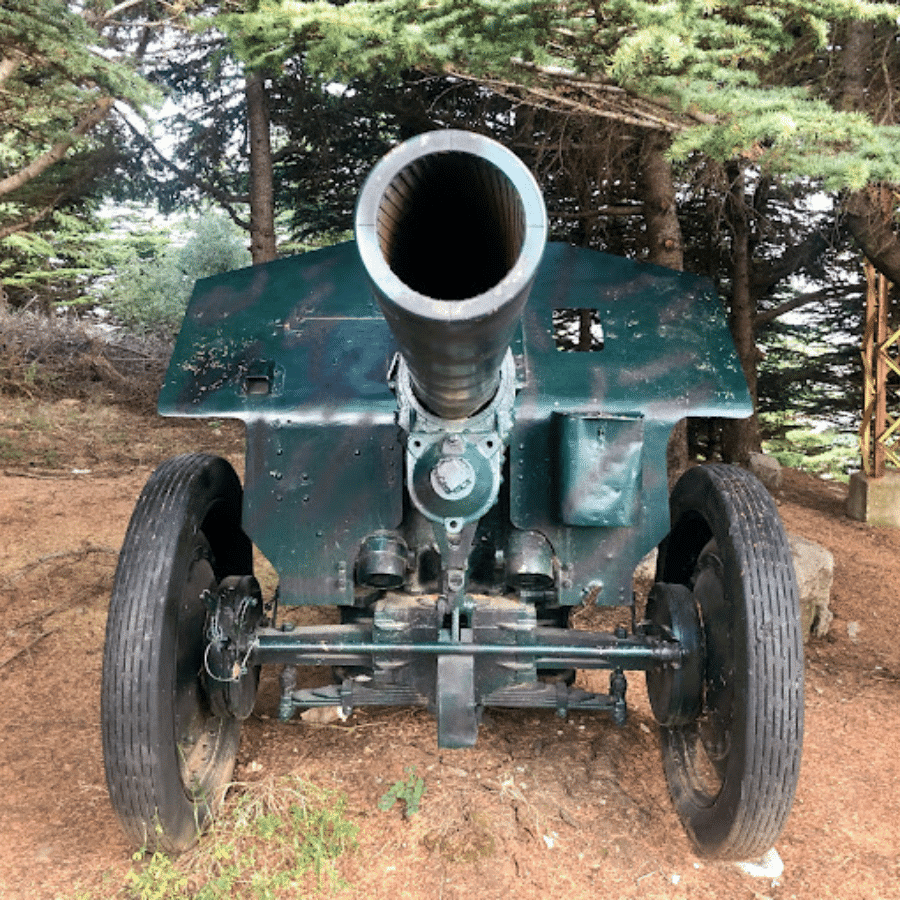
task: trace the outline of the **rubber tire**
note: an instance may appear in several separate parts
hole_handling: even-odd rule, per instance
[[[227,575],[252,574],[252,546],[240,528],[242,493],[239,479],[228,461],[205,454],[188,454],[168,460],[152,474],[138,500],[125,536],[114,580],[106,631],[101,690],[101,718],[105,769],[110,798],[127,835],[137,848],[177,853],[191,847],[219,803],[231,779],[239,741],[240,721],[211,713],[201,681],[206,610],[201,594]],[[182,770],[178,732],[201,738],[193,744],[201,766],[189,784]]]
[[[804,662],[797,587],[790,548],[776,507],[769,493],[752,474],[736,467],[716,464],[691,469],[676,483],[670,502],[673,530],[660,548],[656,580],[691,586],[700,608],[706,646],[704,706],[698,723],[661,729],[664,767],[672,800],[690,838],[703,856],[741,861],[758,858],[773,846],[784,826],[793,802],[800,768],[804,721]],[[716,791],[707,792],[694,773],[699,734],[713,732],[721,722],[728,722],[712,766],[717,775]]]

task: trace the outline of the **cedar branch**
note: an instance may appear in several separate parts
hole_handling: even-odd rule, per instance
[[[233,203],[249,203],[249,196],[234,195],[219,188],[215,185],[188,172],[166,157],[147,136],[140,131],[131,121],[123,117],[127,126],[143,146],[149,152],[166,168],[184,182],[197,188],[205,194],[213,198],[219,203],[234,222],[243,229],[249,231],[251,225],[246,219],[242,218],[234,208]]]
[[[754,329],[759,329],[769,324],[786,313],[803,306],[813,303],[818,303],[833,296],[833,292],[825,290],[801,294],[790,300],[757,314],[753,320]]]
[[[73,128],[66,137],[56,143],[47,151],[39,156],[22,169],[0,180],[0,198],[18,189],[40,175],[62,159],[79,138],[84,137],[106,117],[112,109],[114,101],[112,97],[101,97]]]
[[[54,210],[62,195],[58,195],[51,203],[41,208],[26,218],[15,223],[0,228],[0,241],[13,234],[30,229]]]

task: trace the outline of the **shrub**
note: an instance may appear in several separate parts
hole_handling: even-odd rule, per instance
[[[223,215],[206,214],[194,223],[183,245],[161,241],[158,232],[140,233],[129,238],[122,260],[112,281],[104,291],[101,300],[127,328],[138,333],[161,332],[172,334],[178,329],[196,279],[219,274],[249,265],[250,255],[244,244],[243,232]]]

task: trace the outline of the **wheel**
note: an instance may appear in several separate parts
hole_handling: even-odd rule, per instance
[[[773,846],[790,813],[799,773],[803,731],[803,649],[796,582],[791,554],[778,512],[767,490],[749,473],[733,466],[711,465],[690,469],[675,486],[671,497],[672,531],[660,547],[657,582],[690,587],[702,631],[699,644],[704,657],[696,714],[661,725],[662,756],[672,801],[690,837],[703,856],[742,860],[759,857]],[[672,707],[671,697],[655,697],[650,677],[651,704]],[[692,709],[691,697],[679,709]]]
[[[101,691],[101,716],[105,769],[111,801],[129,838],[140,848],[178,853],[192,845],[223,795],[231,777],[238,746],[240,720],[212,711],[203,683],[206,611],[203,593],[228,576],[252,572],[252,549],[240,526],[242,490],[237,476],[227,461],[202,453],[171,458],[153,473],[139,497],[124,540],[114,580],[106,632]]]

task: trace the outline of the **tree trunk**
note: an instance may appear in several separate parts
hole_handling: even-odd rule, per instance
[[[269,113],[263,75],[258,72],[248,72],[245,81],[248,123],[250,170],[250,247],[253,263],[258,264],[277,259],[277,250],[274,221],[274,186]]]
[[[900,238],[893,228],[891,216],[885,214],[882,201],[882,190],[880,186],[871,185],[865,189],[849,194],[845,199],[843,205],[844,221],[866,257],[888,280],[895,284],[900,284]]]
[[[683,239],[677,212],[675,188],[670,164],[665,155],[669,141],[663,133],[651,132],[644,141],[641,171],[639,176],[647,238],[648,260],[652,263],[679,271],[683,270]]]
[[[639,182],[643,206],[649,262],[679,271],[683,270],[683,239],[677,212],[676,198],[671,166],[665,154],[668,144],[668,138],[662,133],[650,132],[644,141]],[[687,467],[689,459],[687,420],[683,418],[674,428],[667,447],[667,467],[670,486]]]
[[[745,183],[743,170],[735,164],[729,171],[731,185],[727,200],[732,236],[732,294],[729,313],[729,325],[752,399],[754,411],[749,418],[741,420],[723,420],[722,453],[725,462],[746,464],[750,453],[759,450],[761,445],[756,411],[757,403],[757,372],[758,352],[755,340],[754,324],[758,305],[751,289],[751,230],[748,210],[745,200]]]
[[[842,81],[840,99],[840,109],[847,112],[864,111],[866,100],[866,88],[874,41],[875,32],[873,23],[859,20],[848,23],[840,60],[842,72]]]

